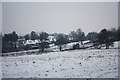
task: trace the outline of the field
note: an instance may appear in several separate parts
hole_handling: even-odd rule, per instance
[[[69,51],[55,52],[45,53],[37,55],[31,54],[33,55],[26,55],[15,57],[3,57],[2,62],[2,77],[5,78],[117,78],[118,76],[118,49],[93,49],[91,50],[87,49],[85,50],[77,50]]]

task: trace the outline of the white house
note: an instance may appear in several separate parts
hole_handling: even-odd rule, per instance
[[[49,42],[56,41],[55,37],[54,36],[50,36],[48,37],[49,41]]]
[[[25,42],[24,40],[24,45],[37,45],[35,44],[40,43],[40,40],[26,40]]]

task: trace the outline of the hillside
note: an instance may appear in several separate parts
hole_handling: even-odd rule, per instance
[[[15,57],[3,57],[2,63],[3,73],[3,78],[21,78],[19,77],[26,78],[36,78],[34,77],[41,78],[117,78],[118,76],[118,49],[95,49],[91,50],[80,50],[70,51],[56,52],[52,52],[44,54],[36,55],[27,55]]]

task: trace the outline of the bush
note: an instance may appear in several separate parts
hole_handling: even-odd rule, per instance
[[[73,49],[79,49],[79,44],[75,44],[74,46],[73,44]]]

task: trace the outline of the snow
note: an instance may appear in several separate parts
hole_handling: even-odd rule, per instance
[[[26,40],[24,45],[30,44],[34,44],[34,45],[41,42],[39,41],[41,40]]]
[[[48,36],[49,41],[51,42],[52,41],[56,41],[56,40],[54,36]]]
[[[113,47],[116,48],[120,48],[119,44],[120,42],[120,41],[116,41],[115,43],[114,41]]]
[[[0,80],[2,79],[2,64],[1,66],[2,62],[2,57],[0,57]]]
[[[90,43],[90,40],[86,40],[88,41],[83,41],[83,44]]]
[[[119,45],[120,41],[117,41],[113,42],[113,45],[110,45],[109,48],[114,49],[112,48],[116,49],[119,49],[120,47]],[[105,44],[102,44],[102,47],[100,48],[105,49],[106,48]]]
[[[27,55],[15,57],[3,57],[2,60],[2,70],[3,72],[2,77],[5,78],[118,78],[118,49],[96,49],[88,50],[90,49],[86,49],[84,50],[76,50],[70,51],[54,52],[46,53],[39,55]]]

